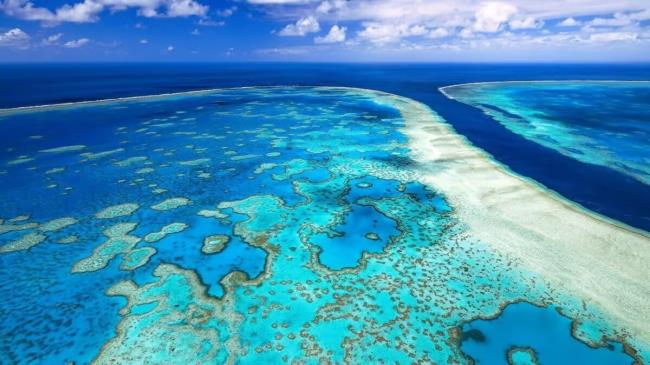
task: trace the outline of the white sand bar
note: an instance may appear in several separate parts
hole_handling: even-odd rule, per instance
[[[516,175],[457,133],[425,105],[405,98],[390,96],[391,102],[399,108],[405,120],[404,132],[408,138],[412,156],[422,174],[422,182],[442,192],[472,234],[495,249],[520,261],[527,269],[539,273],[551,283],[565,288],[579,297],[597,305],[643,340],[650,342],[650,237],[645,233],[588,212],[536,183]]]

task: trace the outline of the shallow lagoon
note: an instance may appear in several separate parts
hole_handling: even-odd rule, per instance
[[[571,336],[572,327],[571,320],[564,317],[552,307],[540,308],[528,303],[516,303],[508,306],[499,317],[485,320],[475,320],[463,326],[463,335],[462,350],[480,364],[568,364],[632,364],[633,360],[624,354],[620,344],[610,344],[595,350]]]
[[[304,88],[260,88],[226,90],[35,110],[2,115],[3,173],[0,177],[2,225],[0,264],[0,312],[0,337],[12,339],[2,344],[2,360],[11,363],[138,363],[276,363],[296,360],[346,362],[412,362],[467,363],[460,341],[463,323],[497,314],[508,303],[524,300],[540,305],[555,305],[584,325],[575,335],[595,346],[603,346],[602,337],[633,343],[645,360],[645,348],[610,321],[599,309],[555,287],[469,236],[441,193],[421,184],[401,130],[405,122],[393,96],[354,89]],[[202,253],[205,238],[219,234],[231,237],[217,253]]]

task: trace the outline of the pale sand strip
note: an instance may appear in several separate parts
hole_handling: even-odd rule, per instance
[[[422,181],[443,193],[472,234],[498,251],[520,260],[524,267],[539,273],[552,283],[565,288],[579,297],[598,306],[643,341],[650,342],[650,238],[645,234],[587,212],[537,184],[516,175],[495,161],[487,154],[474,146],[423,104],[400,97],[391,97],[392,102],[400,109],[405,121],[404,133],[408,138],[411,155],[423,173]]]
[[[548,84],[571,83],[599,83],[603,84],[616,83],[622,83],[639,84],[650,83],[650,80],[602,80],[580,79],[574,79],[570,80],[522,80],[500,81],[494,81],[474,82],[455,84],[445,86],[439,88],[439,91],[448,98],[458,100],[446,91],[458,87],[476,85],[488,85],[511,84],[526,84],[530,83],[539,84]]]

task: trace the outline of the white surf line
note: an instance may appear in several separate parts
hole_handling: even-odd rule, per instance
[[[277,86],[247,86],[237,87],[215,88],[176,92],[172,93],[167,93],[144,95],[124,97],[89,100],[61,103],[26,106],[7,108],[0,108],[0,115],[10,114],[22,112],[43,111],[62,108],[80,106],[88,106],[106,104],[118,102],[124,102],[146,100],[154,100],[158,98],[164,98],[178,96],[194,96],[212,93],[222,91],[248,89],[262,89],[285,88],[318,88],[318,87],[298,85],[281,85]]]
[[[444,91],[447,89],[464,86],[479,85],[514,84],[531,83],[551,84],[554,83],[635,83],[637,84],[650,83],[650,80],[601,80],[579,79],[565,80],[560,79],[556,80],[520,80],[476,82],[453,84],[437,88],[441,93],[448,98],[454,100],[458,99]]]
[[[564,288],[586,301],[594,303],[635,336],[650,344],[650,271],[647,266],[650,261],[650,238],[639,232],[587,212],[539,185],[514,174],[456,132],[440,117],[422,103],[393,95],[392,101],[400,110],[405,122],[403,132],[408,138],[408,146],[422,176],[422,182],[443,193],[460,219],[468,228],[470,234],[500,252],[516,259],[527,269],[540,274],[554,285]]]
[[[174,93],[167,93],[139,96],[123,97],[81,101],[62,103],[48,104],[29,106],[25,106],[0,109],[0,114],[9,114],[24,111],[40,111],[44,110],[78,106],[99,104],[142,100],[177,96],[199,94],[220,90],[221,89],[206,89],[202,90],[187,91]]]

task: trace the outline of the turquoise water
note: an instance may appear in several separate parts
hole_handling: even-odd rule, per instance
[[[615,326],[595,307],[546,284],[542,278],[518,268],[517,263],[492,251],[469,234],[442,194],[420,183],[418,167],[408,156],[407,140],[400,130],[406,124],[399,109],[404,100],[385,94],[353,89],[285,87],[237,89],[3,113],[0,117],[2,159],[0,163],[0,338],[0,363],[18,364],[98,363],[146,364],[285,363],[299,360],[309,363],[468,363],[467,342],[460,341],[465,323],[498,314],[504,305],[522,300],[545,306],[553,304],[579,323],[573,335],[554,339],[563,346],[584,345],[591,357],[606,361],[601,348],[609,343],[632,345],[642,360],[648,361],[647,348]],[[545,324],[533,323],[541,333],[548,333],[548,323],[565,326],[568,318],[552,315]],[[499,327],[482,331],[489,339],[506,335]],[[503,352],[503,340],[492,349]],[[633,359],[619,351],[617,359]]]
[[[476,320],[463,326],[463,337],[462,348],[465,353],[473,358],[477,364],[508,364],[508,357],[513,364],[589,364],[593,365],[604,364],[632,364],[633,360],[625,355],[620,344],[609,343],[608,346],[594,349],[572,337],[572,324],[570,319],[564,317],[553,308],[540,308],[527,303],[516,303],[508,306],[498,318],[487,320]]]
[[[607,167],[635,178],[650,185],[650,151],[648,144],[650,133],[650,82],[637,82],[557,81],[553,82],[518,82],[465,84],[443,88],[444,92],[452,98],[479,108],[512,131],[528,139],[580,161]]]

